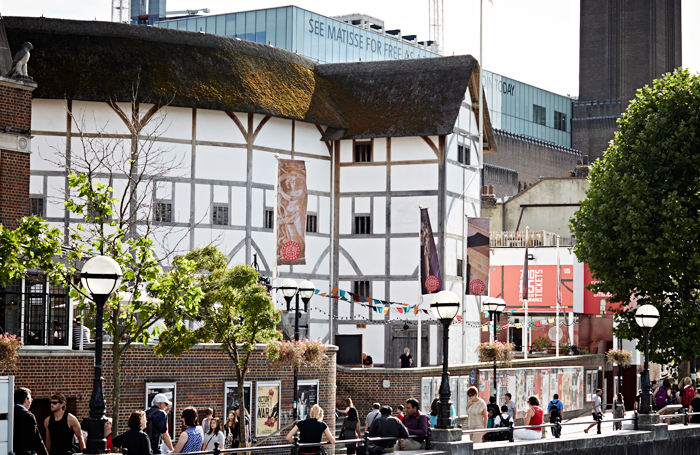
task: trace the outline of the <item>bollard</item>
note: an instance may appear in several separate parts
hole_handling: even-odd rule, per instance
[[[367,432],[365,432],[364,437],[364,453],[365,455],[369,455],[369,436]]]
[[[220,455],[219,442],[215,442],[214,445],[215,446],[213,452],[214,455]]]
[[[514,442],[514,432],[513,423],[511,420],[509,423],[509,442]]]
[[[299,455],[299,438],[298,433],[296,433],[293,438],[294,440],[294,446],[292,450],[292,455]]]
[[[638,423],[638,414],[635,410],[634,417],[634,430],[637,431],[639,430]]]
[[[602,434],[601,428],[602,426],[602,414],[597,420],[597,433],[598,435]]]

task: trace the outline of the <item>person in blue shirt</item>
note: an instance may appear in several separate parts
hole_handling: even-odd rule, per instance
[[[429,415],[429,423],[431,428],[435,428],[437,424],[438,415],[439,409],[439,398],[435,398],[431,404],[431,411]],[[454,426],[456,413],[453,404],[450,407],[450,414],[451,422]]]
[[[563,403],[559,399],[559,395],[554,393],[553,399],[548,406],[548,412],[550,416],[550,423],[561,422],[564,408]],[[557,436],[556,434],[557,428],[555,427],[551,427],[552,435]]]

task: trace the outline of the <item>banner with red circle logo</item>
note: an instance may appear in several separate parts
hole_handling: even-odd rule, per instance
[[[419,275],[420,277],[422,294],[429,294],[438,292],[442,290],[442,279],[439,266],[439,261],[427,208],[421,208],[421,223],[420,240],[421,244],[420,271]]]
[[[305,237],[307,217],[307,192],[305,162],[300,160],[284,160],[280,159],[278,167],[277,210],[277,265],[305,265]]]
[[[490,218],[468,218],[467,243],[467,260],[466,271],[467,285],[466,294],[471,295],[488,295],[488,286],[490,255]]]

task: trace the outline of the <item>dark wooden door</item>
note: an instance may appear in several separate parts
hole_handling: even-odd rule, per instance
[[[417,347],[418,343],[417,336],[417,326],[411,324],[408,329],[404,329],[403,323],[391,326],[391,337],[390,348],[384,366],[390,368],[399,368],[399,358],[404,351],[407,346],[414,361],[413,367],[417,367]],[[428,335],[429,331],[427,325],[423,324],[421,328],[422,335],[421,352],[421,366],[425,366],[429,365]]]

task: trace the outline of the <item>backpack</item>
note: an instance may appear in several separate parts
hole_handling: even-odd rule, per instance
[[[666,406],[667,402],[667,389],[663,388],[664,387],[659,387],[655,398],[655,406],[659,409],[663,408]]]
[[[549,408],[550,406],[549,414],[550,412],[550,423],[554,423],[561,420],[561,415],[560,410],[558,407],[558,403],[560,402],[554,403],[556,402],[552,401],[551,400]]]
[[[682,390],[683,400],[682,398],[682,403],[683,407],[688,408],[690,407],[690,404],[694,396],[694,391],[692,386],[688,385]]]
[[[151,442],[151,446],[155,452],[157,446],[159,441],[154,436],[158,433],[154,429],[153,424],[153,420],[152,415],[160,409],[153,409],[146,412],[146,423],[147,421],[146,427],[144,430],[148,437]]]

